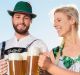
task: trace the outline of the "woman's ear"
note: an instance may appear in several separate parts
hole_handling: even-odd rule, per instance
[[[70,24],[72,25],[76,24],[74,23],[76,22],[74,17],[72,15],[70,19]]]

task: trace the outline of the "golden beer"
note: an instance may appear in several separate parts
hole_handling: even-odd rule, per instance
[[[28,75],[39,75],[39,71],[38,62],[39,56],[28,56],[27,61],[28,59]],[[33,61],[30,61],[31,60]]]
[[[21,54],[17,53],[11,53],[9,56],[9,69],[10,75],[27,75],[27,60],[23,60],[23,58]]]
[[[27,62],[28,60],[28,74],[26,75],[39,75],[39,69],[38,65],[39,53],[39,48],[34,47],[30,47],[28,51]]]
[[[25,69],[23,67],[23,61],[21,60],[16,60],[12,61],[9,61],[9,67],[10,75],[25,75],[24,72]]]
[[[23,69],[24,75],[27,75],[28,73],[28,65],[27,56],[27,52],[24,52],[21,54],[23,58]]]

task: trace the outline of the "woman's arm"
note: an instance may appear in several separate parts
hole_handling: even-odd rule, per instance
[[[48,65],[47,71],[53,75],[80,75],[80,72],[76,72],[70,71],[66,69],[64,69],[55,65],[51,63]]]
[[[64,69],[55,65],[54,62],[53,63],[51,56],[52,58],[51,51],[50,53],[50,57],[51,58],[47,57],[47,53],[46,53],[42,55],[40,55],[39,59],[38,64],[42,69],[46,70],[53,75],[80,75],[80,72],[75,72]],[[53,59],[54,61],[54,58]],[[51,60],[50,61],[50,59],[51,59]]]

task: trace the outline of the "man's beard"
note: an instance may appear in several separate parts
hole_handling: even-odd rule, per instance
[[[13,24],[13,27],[15,31],[19,34],[23,34],[23,35],[27,33],[28,33],[29,27],[29,25],[27,26],[24,24],[23,23],[24,27],[23,29],[19,29],[17,28],[18,24],[16,25]]]

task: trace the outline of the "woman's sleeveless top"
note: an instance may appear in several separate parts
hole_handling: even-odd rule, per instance
[[[62,54],[63,46],[62,48],[58,46],[55,48],[53,48],[53,53],[56,60],[59,53],[60,54],[57,65],[65,69],[72,70],[70,71],[80,72],[80,56],[74,57],[62,56]]]

